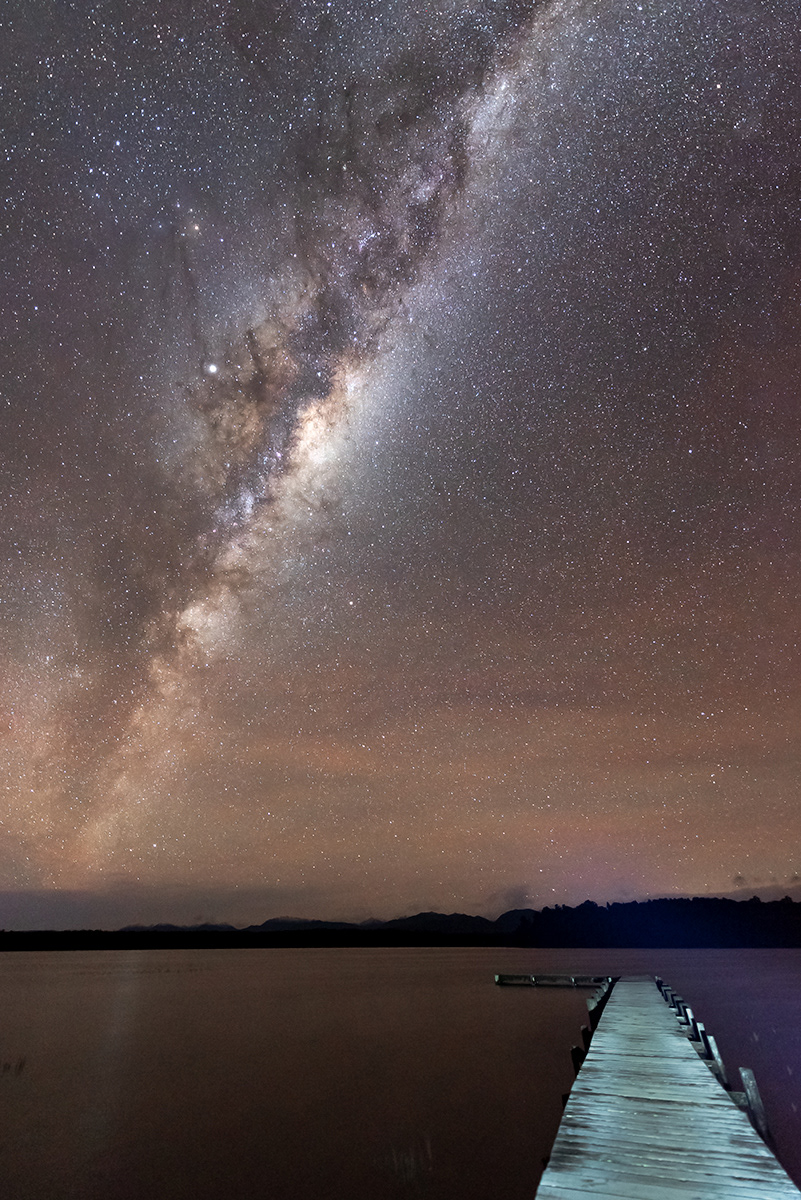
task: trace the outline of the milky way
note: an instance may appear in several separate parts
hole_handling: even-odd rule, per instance
[[[136,8],[110,0],[84,8],[19,2],[4,23],[6,141],[2,418],[2,739],[5,773],[0,875],[6,923],[389,915],[430,907],[494,913],[508,906],[681,893],[792,890],[799,885],[799,364],[800,33],[790,0],[741,3],[570,1],[457,4],[234,2]]]

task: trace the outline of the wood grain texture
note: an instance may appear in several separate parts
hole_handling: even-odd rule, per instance
[[[549,1161],[536,1194],[538,1200],[752,1200],[797,1200],[801,1193],[704,1062],[699,1057],[651,979],[624,977],[615,985],[569,1097]]]

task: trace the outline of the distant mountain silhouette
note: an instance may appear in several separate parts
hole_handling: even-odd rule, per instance
[[[464,936],[480,934],[488,935],[497,931],[497,923],[485,918],[457,913],[447,915],[433,912],[425,912],[409,917],[395,919],[382,923],[382,927],[388,930],[393,929]]]
[[[247,927],[247,931],[255,931],[259,930],[268,932],[294,931],[319,929],[317,930],[356,929],[360,927],[353,923],[311,919],[289,918],[271,918],[260,924]]]
[[[119,931],[123,933],[132,932],[159,932],[208,931],[236,931],[238,927],[228,924],[214,924],[206,923],[188,926],[183,926],[167,923],[161,923],[151,926],[133,925],[124,927]]]
[[[494,921],[478,916],[425,912],[388,921],[370,920],[360,923],[275,917],[242,930],[226,924],[132,926],[116,931],[72,931],[0,932],[0,950],[92,948],[226,946],[514,945],[524,947],[675,947],[680,948],[801,947],[801,904],[788,897],[764,902],[754,895],[751,899],[709,898],[666,899],[601,905],[589,900],[575,907],[563,906],[509,910]]]

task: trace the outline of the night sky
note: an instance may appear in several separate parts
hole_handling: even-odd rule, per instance
[[[515,906],[797,888],[801,882],[801,541],[801,27],[796,0],[164,0],[10,0],[1,23],[3,98],[0,612],[0,924],[11,926],[311,917],[365,919],[433,909],[494,915]]]

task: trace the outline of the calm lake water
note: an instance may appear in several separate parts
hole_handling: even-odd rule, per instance
[[[561,1097],[572,1081],[569,1051],[586,1019],[586,992],[496,988],[494,972],[659,973],[681,993],[716,1037],[731,1075],[740,1064],[754,1068],[783,1164],[800,1184],[801,1038],[801,951],[684,951],[364,948],[0,954],[0,1189],[13,1200],[235,1200],[255,1197],[342,1200],[425,1197],[435,1200],[531,1199],[561,1116]]]

